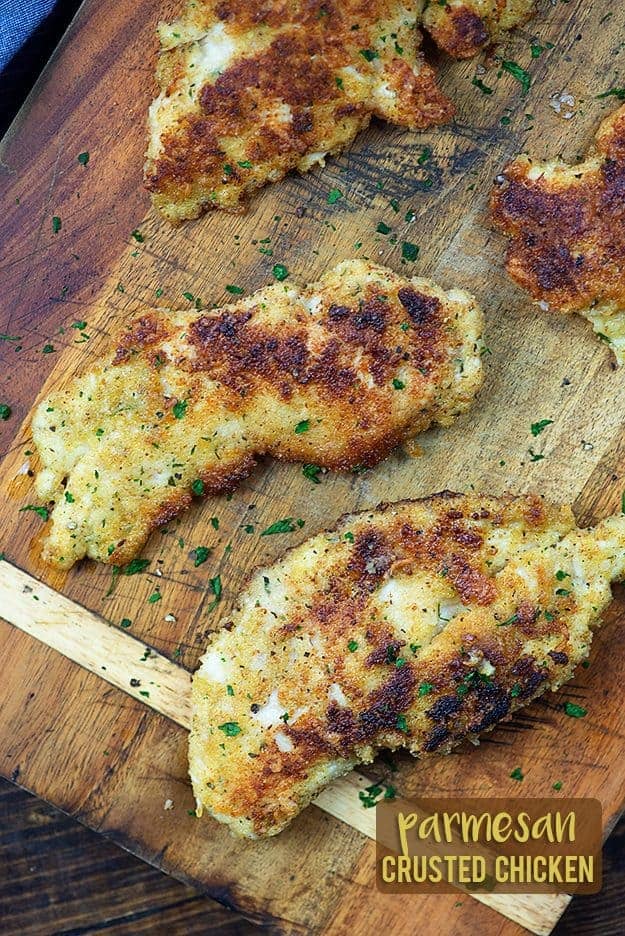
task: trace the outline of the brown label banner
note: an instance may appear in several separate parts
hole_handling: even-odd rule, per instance
[[[446,893],[458,891],[493,893],[545,893],[592,894],[601,891],[602,818],[600,801],[592,799],[552,798],[440,798],[384,800],[376,806],[376,886],[385,893]]]

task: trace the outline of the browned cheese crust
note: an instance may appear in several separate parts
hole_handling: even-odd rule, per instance
[[[43,557],[66,568],[83,556],[118,564],[133,558],[152,530],[190,505],[194,495],[228,491],[253,470],[257,456],[266,454],[338,470],[375,464],[399,444],[435,423],[446,424],[469,407],[482,381],[481,346],[482,314],[472,297],[458,289],[446,292],[423,278],[409,280],[367,261],[344,261],[313,285],[301,289],[287,280],[218,310],[175,312],[151,309],[132,322],[103,362],[39,405],[33,421],[33,435],[43,467],[36,481],[38,496],[54,507]]]
[[[546,309],[566,313],[577,312],[590,320],[596,332],[611,345],[619,362],[623,363],[625,351],[625,182],[625,106],[620,108],[602,122],[596,137],[596,146],[584,162],[573,166],[560,162],[542,163],[522,154],[506,167],[492,194],[492,212],[495,223],[510,239],[506,260],[507,272]]]
[[[294,169],[305,171],[347,146],[373,115],[415,130],[450,120],[453,106],[437,87],[433,70],[422,59],[418,26],[423,0],[229,0],[193,0],[177,22],[160,26],[162,49],[157,77],[162,92],[152,105],[145,180],[157,209],[174,224],[197,216],[210,207],[236,209],[256,189]]]
[[[424,12],[423,23],[439,47],[455,57],[463,59],[471,57],[497,40],[503,32],[524,23],[535,14],[535,0],[449,0],[445,3],[438,0],[430,0]]]
[[[379,747],[407,748],[415,755],[446,752],[464,738],[474,739],[548,688],[554,689],[570,678],[577,664],[588,655],[592,631],[611,596],[610,582],[623,576],[625,564],[625,517],[609,518],[592,531],[577,530],[570,509],[546,505],[538,496],[496,497],[443,494],[419,501],[406,501],[343,518],[335,530],[315,536],[254,576],[241,596],[238,610],[211,642],[193,685],[194,716],[190,742],[190,772],[198,805],[238,834],[253,837],[278,833],[327,784],[359,763],[371,761]]]

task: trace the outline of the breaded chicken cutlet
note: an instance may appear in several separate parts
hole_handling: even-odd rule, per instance
[[[510,239],[506,260],[507,269],[513,279],[528,291],[544,310],[579,314],[588,319],[601,338],[609,343],[619,364],[625,363],[625,279],[623,273],[625,261],[625,106],[601,122],[594,150],[580,165],[570,165],[557,161],[539,162],[526,155],[519,156],[506,167],[492,194],[492,213],[495,223]]]
[[[423,24],[440,48],[456,58],[469,58],[496,41],[502,33],[524,23],[535,14],[535,0],[448,0],[442,3],[438,0],[429,0],[423,15]]]
[[[408,279],[366,261],[344,261],[314,284],[301,289],[289,282],[278,283],[227,306],[209,311],[150,311],[133,321],[106,360],[39,405],[33,420],[33,437],[43,467],[36,478],[37,495],[54,508],[42,556],[53,563],[67,568],[83,556],[117,564],[129,562],[145,542],[150,532],[190,505],[194,496],[231,490],[254,469],[256,456],[267,454],[341,471],[377,463],[396,446],[434,423],[447,425],[470,405],[482,382],[481,343],[483,316],[471,295],[456,289],[446,292],[424,279]]]
[[[594,628],[611,597],[610,583],[625,574],[625,516],[609,518],[592,530],[577,530],[571,509],[546,505],[538,496],[496,497],[444,493],[418,501],[405,501],[343,518],[334,531],[317,535],[256,574],[242,594],[237,611],[213,639],[193,680],[193,719],[190,740],[190,773],[199,812],[205,811],[240,835],[253,838],[279,833],[330,781],[373,759],[379,748],[406,748],[414,755],[446,753],[463,739],[477,737],[546,690],[559,688],[588,654]]]
[[[419,52],[420,36],[417,25],[424,5],[420,0],[231,0],[193,0],[175,23],[159,26],[162,48],[158,70],[161,92],[151,106],[145,181],[156,208],[174,224],[198,216],[209,208],[236,209],[256,189],[294,169],[304,172],[345,148],[374,115],[406,128],[419,129],[450,120],[454,108],[437,86],[434,72]]]

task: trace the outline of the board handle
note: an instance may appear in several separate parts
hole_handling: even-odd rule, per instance
[[[168,718],[187,729],[191,726],[191,674],[149,646],[4,560],[0,564],[0,616],[9,623]]]

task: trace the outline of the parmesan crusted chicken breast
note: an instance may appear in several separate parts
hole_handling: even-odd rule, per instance
[[[423,24],[440,48],[457,58],[469,58],[498,39],[503,32],[524,23],[535,14],[535,0],[447,0],[441,4],[440,0],[429,0],[423,16]]]
[[[445,425],[469,407],[482,381],[481,350],[482,314],[470,295],[457,289],[446,292],[425,279],[408,279],[366,261],[345,261],[308,288],[282,282],[223,308],[203,311],[148,311],[132,323],[103,362],[39,405],[33,419],[33,436],[42,465],[35,484],[39,497],[55,508],[43,554],[48,561],[67,568],[84,555],[104,562],[125,563],[142,547],[150,532],[190,505],[194,495],[229,491],[252,471],[258,454],[340,470],[376,463],[398,445],[434,423]]]
[[[192,0],[179,20],[160,27],[162,49],[157,73],[161,92],[151,106],[145,181],[156,208],[173,223],[197,217],[208,208],[237,209],[254,190],[294,169],[304,172],[345,148],[374,115],[414,130],[450,120],[454,109],[437,86],[433,70],[422,59],[418,26],[424,0],[200,0]]]
[[[589,652],[593,629],[611,598],[610,582],[625,575],[625,515],[606,519],[593,530],[576,530],[571,509],[545,505],[538,496],[496,497],[444,493],[419,501],[405,501],[343,518],[335,530],[315,536],[251,578],[234,616],[212,640],[193,681],[193,721],[190,739],[190,772],[199,812],[205,811],[240,835],[252,838],[279,833],[328,783],[360,763],[371,761],[379,748],[407,748],[412,754],[445,753],[464,738],[475,738],[546,690],[560,687]]]
[[[623,208],[625,189],[625,107],[621,107],[601,123],[593,152],[579,165],[570,165],[556,161],[541,163],[523,154],[507,166],[492,195],[492,212],[495,223],[510,239],[506,263],[509,274],[534,297],[543,309],[567,313],[576,312],[588,319],[601,338],[609,343],[619,364],[625,363],[625,214]]]

